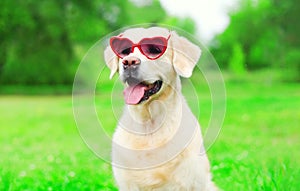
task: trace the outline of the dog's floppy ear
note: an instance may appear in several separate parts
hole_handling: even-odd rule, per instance
[[[183,37],[180,37],[176,32],[172,31],[171,34],[171,44],[173,51],[173,65],[175,69],[175,70],[179,75],[187,78],[191,76],[192,72],[200,57],[201,53],[201,52],[200,48]]]
[[[110,76],[110,78],[111,80],[114,75],[118,70],[118,58],[114,53],[110,46],[109,46],[105,49],[104,53],[104,57],[106,64],[109,68],[111,71]]]

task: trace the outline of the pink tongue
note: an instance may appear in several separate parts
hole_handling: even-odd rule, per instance
[[[137,104],[138,104],[144,95],[144,94],[146,87],[140,84],[139,84],[135,86],[130,86],[125,89],[124,92],[123,92],[126,104],[132,104],[130,105]]]

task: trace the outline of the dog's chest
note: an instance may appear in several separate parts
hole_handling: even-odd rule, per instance
[[[144,128],[148,130],[145,130],[151,133],[143,134],[137,134],[126,132],[127,133],[122,132],[122,137],[124,141],[123,145],[125,145],[130,148],[133,149],[140,149],[144,150],[157,148],[162,147],[170,141],[173,137],[176,132],[178,127],[174,125],[174,124],[171,120],[170,122],[166,122],[163,124],[152,123],[144,126],[141,125],[141,128]]]
[[[182,153],[174,159],[170,161],[166,161],[166,163],[159,167],[154,168],[145,170],[131,170],[115,169],[116,174],[123,174],[124,177],[122,179],[125,177],[127,183],[131,185],[135,185],[141,190],[149,190],[156,189],[160,188],[160,190],[166,186],[169,187],[171,183],[172,184],[176,182],[175,178],[174,177],[174,173],[180,165],[180,163],[184,157]]]

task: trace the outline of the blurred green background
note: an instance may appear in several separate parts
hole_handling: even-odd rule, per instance
[[[111,171],[111,167],[91,153],[81,139],[77,131],[73,116],[71,92],[74,76],[78,65],[89,48],[97,41],[106,35],[122,27],[136,24],[149,23],[164,24],[178,27],[192,34],[196,34],[197,28],[192,18],[171,16],[164,10],[159,1],[155,0],[141,7],[128,0],[101,0],[91,1],[69,0],[38,1],[30,0],[1,0],[0,5],[0,156],[0,190],[116,190]],[[206,43],[222,71],[225,80],[227,95],[227,113],[220,136],[208,153],[211,162],[214,180],[223,190],[300,190],[300,152],[300,132],[299,128],[300,108],[300,35],[300,4],[295,0],[280,1],[276,0],[238,1],[237,7],[229,12],[230,22],[225,31]],[[210,92],[205,83],[199,90],[201,113],[199,120],[204,122],[204,127],[210,115]],[[105,118],[104,125],[113,130],[115,122]],[[110,111],[110,104],[99,105],[102,111]],[[110,91],[113,82],[107,81],[106,91]]]

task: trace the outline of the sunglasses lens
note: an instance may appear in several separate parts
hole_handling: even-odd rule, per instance
[[[161,38],[157,37],[158,38],[144,39],[140,44],[141,48],[144,54],[148,57],[154,59],[152,58],[157,58],[161,56],[165,51],[167,47],[167,44],[165,40]]]
[[[111,41],[111,47],[118,56],[122,58],[130,54],[131,52],[132,46],[132,42],[128,39],[122,39],[116,38],[112,38]]]

